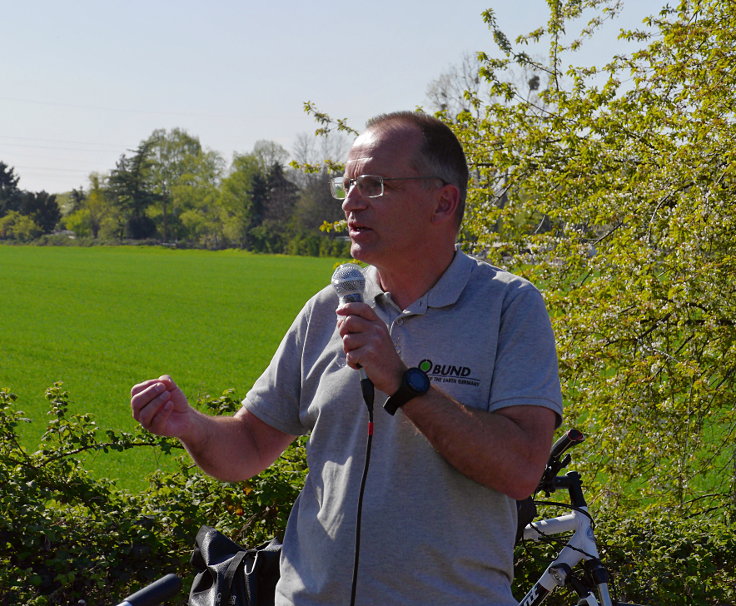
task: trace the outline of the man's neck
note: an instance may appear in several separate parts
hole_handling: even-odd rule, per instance
[[[377,267],[380,286],[386,292],[390,292],[393,300],[401,309],[405,309],[412,303],[421,297],[433,287],[451,264],[455,254],[454,247],[435,255],[431,258],[425,258],[418,262],[398,263],[392,263],[390,267]]]

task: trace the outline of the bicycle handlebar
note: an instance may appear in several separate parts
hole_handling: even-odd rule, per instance
[[[556,476],[570,461],[569,455],[563,459],[562,456],[568,449],[584,441],[584,435],[578,429],[570,429],[553,444],[547,464],[539,484],[535,492],[543,490],[548,493],[554,490]]]
[[[180,578],[174,574],[169,574],[129,596],[118,606],[154,606],[159,604],[164,601],[173,597],[179,592],[182,582]]]
[[[584,435],[578,430],[573,428],[569,430],[552,445],[549,462],[551,463],[555,460],[559,460],[560,456],[568,449],[584,441]]]

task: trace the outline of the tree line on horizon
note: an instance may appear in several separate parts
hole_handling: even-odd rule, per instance
[[[16,240],[27,241],[45,233],[52,233],[61,218],[61,212],[55,196],[44,191],[38,192],[25,191],[18,188],[19,175],[16,175],[13,168],[0,161],[0,239],[7,238]]]
[[[348,244],[334,231],[321,230],[324,221],[338,221],[342,216],[341,205],[330,196],[328,183],[329,169],[347,149],[347,138],[341,135],[317,139],[301,136],[297,140],[295,160],[288,165],[289,152],[273,141],[258,141],[250,153],[235,153],[228,167],[221,154],[204,148],[198,138],[179,128],[169,130],[157,129],[134,149],[121,155],[114,168],[105,174],[91,173],[88,186],[60,194],[24,191],[18,187],[19,177],[12,166],[0,161],[0,239],[17,242],[60,241],[70,237],[83,242],[156,242],[171,245],[210,248],[239,248],[260,252],[320,256],[345,256]]]

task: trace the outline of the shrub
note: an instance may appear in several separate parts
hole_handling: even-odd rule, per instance
[[[631,511],[612,511],[596,512],[596,536],[603,561],[611,574],[611,591],[619,600],[644,604],[664,604],[671,606],[716,605],[736,604],[736,540],[731,529],[733,514],[729,506],[725,506],[697,515],[683,515],[682,511],[669,509],[649,509],[646,513]],[[515,595],[520,598],[540,576],[564,543],[564,539],[555,544],[525,542],[517,547]],[[565,589],[551,596],[545,603],[551,606],[561,606],[573,603],[569,592]]]
[[[0,389],[0,527],[0,604],[41,606],[74,603],[83,598],[89,606],[120,602],[125,595],[172,571],[181,575],[186,588],[192,581],[189,560],[195,534],[202,524],[213,525],[243,545],[255,545],[270,537],[282,535],[291,506],[303,484],[306,470],[303,440],[295,442],[271,468],[245,483],[221,483],[199,472],[176,441],[139,431],[130,433],[100,430],[90,415],[69,414],[69,395],[57,383],[47,390],[49,418],[37,449],[32,453],[20,445],[17,427],[28,420],[16,406],[16,397],[7,389]],[[668,606],[736,603],[736,539],[731,530],[733,510],[726,504],[687,518],[680,510],[649,510],[645,513],[621,509],[596,512],[598,537],[603,559],[613,574],[612,588],[620,599]],[[112,481],[92,477],[84,468],[80,456],[83,452],[112,453],[133,448],[153,448],[176,455],[175,471],[152,473],[147,490],[136,495],[117,489]],[[526,543],[518,547],[515,592],[518,598],[537,579],[556,551],[550,545]],[[205,397],[196,406],[214,414],[231,414],[241,405],[228,390],[217,398]],[[571,603],[562,591],[545,602],[551,605]]]
[[[4,514],[0,520],[0,605],[33,605],[70,604],[84,598],[88,605],[116,603],[133,591],[172,571],[184,577],[185,587],[192,581],[188,562],[196,530],[203,524],[213,525],[246,545],[283,532],[288,511],[302,483],[304,467],[299,444],[292,447],[278,466],[244,484],[220,483],[200,473],[186,456],[177,456],[177,469],[169,473],[155,473],[150,479],[148,491],[135,495],[117,489],[110,480],[92,478],[83,468],[79,455],[86,451],[111,452],[137,448],[153,448],[182,452],[177,442],[145,433],[101,432],[89,415],[68,414],[69,395],[57,383],[47,391],[50,418],[37,450],[30,453],[19,444],[17,425],[29,421],[15,406],[16,397],[7,388],[0,391],[0,505]],[[222,397],[199,403],[215,412],[231,412],[239,405],[227,391]]]

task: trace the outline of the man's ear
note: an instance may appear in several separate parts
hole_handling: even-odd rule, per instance
[[[459,205],[460,195],[459,189],[455,185],[447,184],[441,188],[437,194],[435,207],[432,218],[432,223],[442,223],[448,221],[455,221],[457,210]]]

